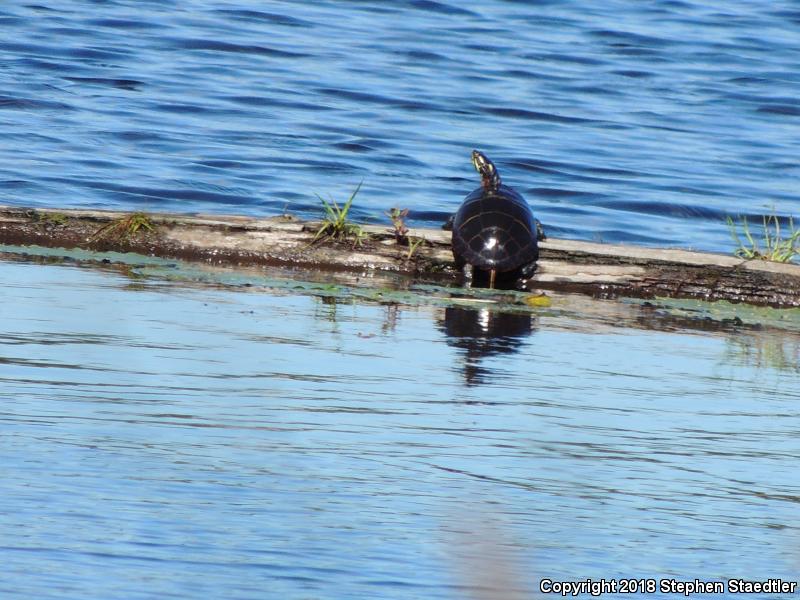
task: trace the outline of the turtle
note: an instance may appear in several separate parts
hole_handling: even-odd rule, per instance
[[[509,186],[503,184],[495,166],[487,156],[478,150],[472,150],[472,164],[481,176],[481,186],[467,196],[456,213],[449,219],[443,228],[452,230],[452,249],[456,267],[463,272],[468,286],[472,284],[473,277],[488,278],[488,288],[494,288],[496,283],[510,283],[520,289],[534,273],[539,254],[538,241],[545,238],[541,224],[535,219],[529,206],[523,197]]]

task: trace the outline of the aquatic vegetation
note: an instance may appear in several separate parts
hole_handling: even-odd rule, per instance
[[[415,253],[418,247],[425,241],[425,237],[419,237],[412,241],[411,238],[407,238],[408,242],[409,249],[406,258],[407,260],[411,260]]]
[[[313,238],[312,243],[322,239],[341,241],[352,241],[354,247],[359,246],[369,237],[360,225],[348,221],[348,214],[353,202],[363,183],[362,181],[341,208],[332,197],[329,202],[318,194],[317,196],[324,206],[324,215],[322,224]]]
[[[135,236],[144,230],[150,231],[154,231],[154,225],[151,219],[146,213],[141,212],[137,212],[119,218],[114,220],[95,231],[90,237],[90,240],[111,239],[120,240],[129,239]]]
[[[394,207],[384,213],[390,218],[393,227],[388,231],[393,234],[397,243],[404,245],[409,244],[408,234],[409,230],[405,222],[409,212],[409,209],[400,209]]]
[[[527,306],[534,307],[550,307],[552,304],[552,299],[544,293],[538,294],[531,294],[525,297],[523,301]]]
[[[46,228],[66,226],[69,222],[69,217],[63,213],[57,212],[46,212],[32,211],[32,217],[41,225]]]
[[[413,238],[408,235],[409,229],[405,221],[409,212],[408,208],[400,209],[394,207],[384,213],[389,217],[392,224],[392,228],[388,229],[389,233],[393,234],[398,245],[408,246],[408,252],[406,253],[405,260],[410,261],[413,257],[420,245],[426,241],[424,237],[417,237]]]
[[[754,259],[785,263],[791,261],[800,254],[800,229],[795,229],[793,218],[789,217],[789,227],[785,237],[781,230],[780,219],[776,214],[762,216],[762,239],[763,249],[751,233],[747,218],[743,216],[739,218],[738,224],[729,216],[726,221],[737,248],[733,251],[735,255],[749,260]],[[744,242],[739,234],[739,227],[741,227]]]

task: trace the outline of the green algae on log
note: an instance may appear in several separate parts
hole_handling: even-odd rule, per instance
[[[271,265],[354,271],[391,271],[426,280],[455,282],[458,278],[450,248],[450,232],[433,229],[410,229],[407,236],[425,241],[412,248],[398,244],[393,230],[388,226],[363,226],[370,239],[357,248],[346,242],[313,241],[320,224],[282,216],[259,219],[241,216],[146,214],[152,229],[142,228],[128,236],[123,230],[116,236],[94,236],[98,230],[131,214],[111,211],[30,209],[0,206],[0,244],[25,245],[124,252],[229,265]],[[800,265],[775,263],[700,252],[551,239],[542,242],[538,271],[530,283],[531,289],[576,292],[602,297],[658,297],[721,300],[777,307],[800,307]]]

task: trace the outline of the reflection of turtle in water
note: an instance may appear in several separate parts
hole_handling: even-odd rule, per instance
[[[481,186],[466,197],[458,211],[445,226],[446,230],[452,228],[452,246],[456,267],[463,271],[467,282],[471,283],[473,277],[488,277],[488,288],[494,288],[496,283],[520,287],[535,272],[538,255],[538,240],[544,238],[541,226],[534,218],[530,208],[522,196],[511,188],[503,184],[493,163],[481,152],[473,149],[472,162],[481,177]]]
[[[463,374],[467,385],[483,384],[498,379],[497,374],[481,365],[482,359],[499,354],[512,354],[518,351],[526,338],[534,331],[534,319],[531,314],[510,312],[495,311],[484,308],[479,310],[459,307],[447,307],[441,324],[449,345],[460,348],[464,353],[463,359],[459,361],[463,366]]]

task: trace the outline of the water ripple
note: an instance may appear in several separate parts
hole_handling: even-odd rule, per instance
[[[203,50],[261,55],[273,57],[288,58],[298,58],[307,57],[308,54],[292,52],[264,46],[256,45],[245,45],[215,40],[197,39],[187,39],[183,40],[175,40],[173,43],[176,48],[191,50]]]
[[[0,316],[0,408],[3,515],[4,592],[12,597],[159,598],[275,597],[460,599],[481,590],[499,598],[518,585],[521,597],[533,597],[538,577],[619,577],[703,572],[709,580],[752,572],[793,581],[799,487],[795,479],[800,421],[800,341],[793,331],[745,326],[771,313],[737,308],[738,323],[640,305],[556,296],[547,311],[504,310],[486,305],[359,302],[336,284],[280,281],[252,272],[257,285],[241,290],[152,279],[130,265],[98,267],[0,262],[5,301]],[[487,564],[521,576],[478,582]],[[779,320],[797,325],[797,315],[785,314]]]
[[[28,98],[24,98],[0,95],[0,109],[17,110],[38,110],[65,111],[73,108],[69,105],[64,103]]]

